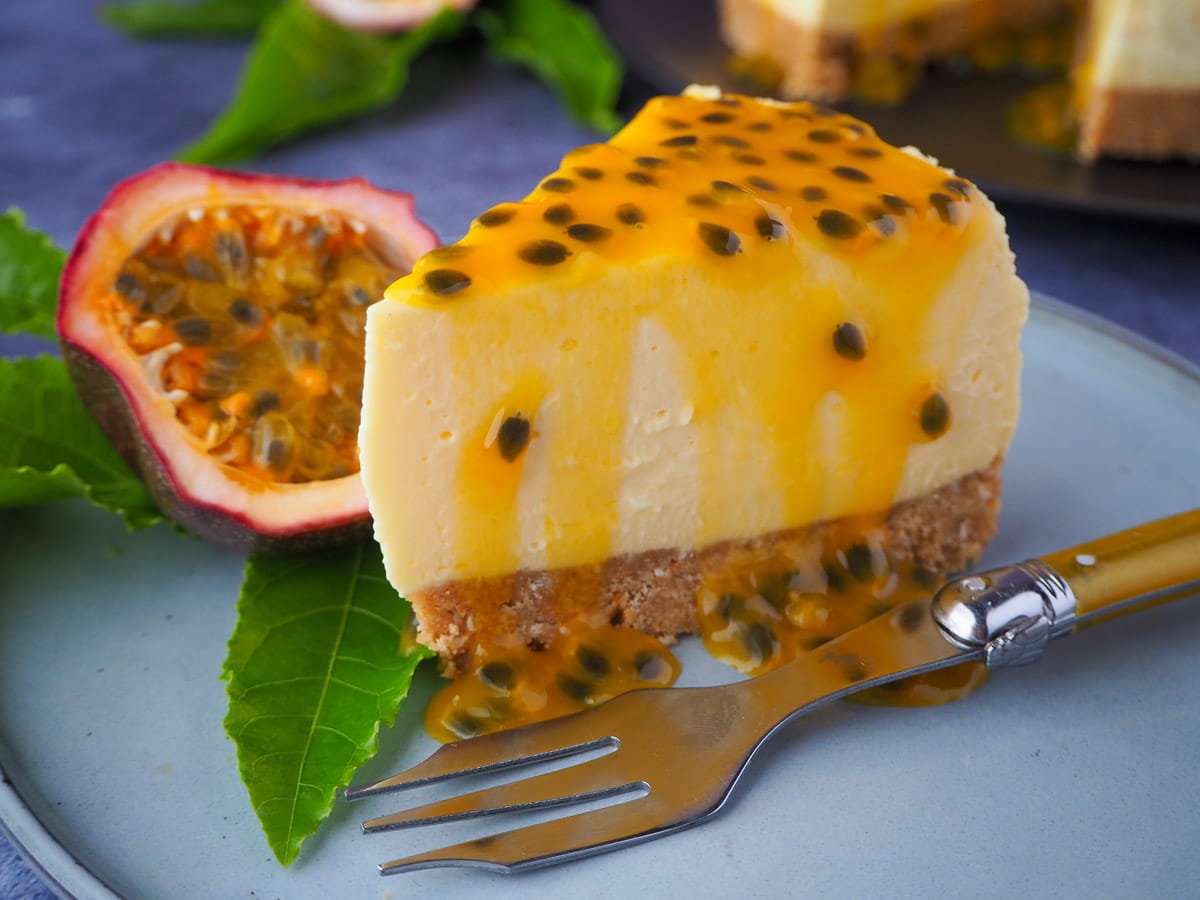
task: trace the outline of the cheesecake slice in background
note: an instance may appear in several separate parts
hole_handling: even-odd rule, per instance
[[[1102,156],[1162,159],[1200,157],[1200,3],[1188,0],[891,0],[718,0],[721,33],[739,68],[769,74],[772,90],[783,97],[839,102],[850,99],[890,104],[903,100],[928,62],[978,59],[988,68],[1011,66],[1046,67],[1050,57],[1063,56],[1058,64],[1070,64],[1070,99],[1055,104],[1051,131],[1068,133],[1080,160],[1089,163]]]
[[[460,242],[428,254],[369,311],[361,450],[364,481],[390,581],[414,604],[422,641],[439,652],[449,673],[468,665],[479,642],[546,645],[569,620],[626,625],[664,636],[696,631],[698,586],[736,554],[801,554],[849,523],[895,557],[941,573],[960,569],[977,556],[995,531],[1001,465],[1019,414],[1020,332],[1029,294],[1016,274],[1002,219],[979,189],[915,151],[889,147],[863,122],[808,103],[784,104],[694,88],[682,95],[654,99],[612,141],[576,149],[524,199],[482,211]]]
[[[1101,156],[1152,158],[1188,157],[1200,161],[1200,3],[1193,0],[1093,0],[1072,78],[1071,111],[1077,125],[1079,156],[1089,161]]]
[[[1081,4],[1075,0],[831,0],[717,0],[721,33],[728,46],[744,61],[759,61],[759,68],[773,68],[778,74],[778,94],[788,98],[804,98],[836,103],[859,96],[871,101],[897,102],[901,100],[925,63],[954,58],[998,34],[1020,32],[1045,26]]]

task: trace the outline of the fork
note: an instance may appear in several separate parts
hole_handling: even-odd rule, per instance
[[[617,798],[626,801],[380,864],[381,875],[442,866],[470,866],[510,873],[528,870],[644,842],[697,824],[720,812],[761,745],[791,720],[821,705],[861,690],[973,660],[983,660],[991,670],[1036,662],[1050,640],[1093,622],[1189,595],[1200,587],[1200,510],[1192,510],[1033,560],[960,578],[943,586],[934,597],[908,602],[764,675],[716,687],[648,689],[623,694],[600,706],[574,715],[449,743],[406,772],[345,791],[353,799],[584,756],[577,764],[362,822],[363,831],[370,833],[492,815],[544,809]]]

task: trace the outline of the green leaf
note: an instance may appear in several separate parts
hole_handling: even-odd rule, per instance
[[[25,227],[23,214],[19,209],[13,208],[0,214],[0,331],[27,334],[51,340],[56,340],[55,324],[58,287],[66,256],[45,234]]]
[[[252,557],[248,562],[238,606],[238,618],[224,667],[230,703],[224,727],[236,745],[240,772],[273,852],[284,866],[294,861],[301,844],[330,813],[337,790],[348,784],[355,770],[376,752],[380,724],[390,725],[408,691],[415,668],[430,652],[405,640],[404,631],[411,610],[386,580],[380,549],[372,540],[350,549],[292,558]]]
[[[180,158],[188,162],[211,163],[245,159],[298,134],[390,103],[407,81],[410,61],[432,42],[458,33],[465,21],[461,14],[448,9],[420,27],[397,37],[352,31],[335,24],[309,9],[304,0],[287,0],[264,23],[244,69],[236,97],[200,140],[184,150]]]
[[[567,0],[500,0],[494,6],[477,9],[476,20],[489,41],[493,52],[500,59],[529,68],[556,91],[572,116],[581,123],[605,133],[615,131],[623,123],[615,110],[623,73],[621,61],[590,14]]]
[[[282,0],[164,0],[133,0],[129,2],[107,4],[101,7],[101,15],[107,23],[135,37],[191,36],[202,37],[225,37],[252,33],[268,15],[278,7]]]
[[[0,508],[79,497],[83,497],[124,516],[130,529],[146,528],[162,519],[142,481],[131,471],[84,408],[60,358],[45,356],[0,361]]]

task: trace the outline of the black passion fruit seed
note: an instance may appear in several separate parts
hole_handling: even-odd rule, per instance
[[[660,683],[666,678],[669,672],[669,668],[665,660],[659,655],[646,650],[640,650],[635,655],[633,661],[635,676],[639,681],[655,683]]]
[[[611,664],[605,655],[596,648],[586,645],[580,645],[575,652],[576,660],[588,675],[597,680],[607,677],[611,670]]]
[[[568,673],[560,673],[556,679],[556,683],[560,691],[572,700],[582,703],[590,699],[594,690],[594,684]]]
[[[715,180],[710,183],[713,190],[719,193],[747,193],[746,189],[740,185],[723,180]]]
[[[516,213],[515,208],[509,207],[496,207],[485,212],[478,216],[476,221],[480,224],[486,227],[497,227],[505,224],[512,220]]]
[[[556,241],[548,240],[535,240],[524,244],[518,251],[518,256],[524,261],[533,265],[546,266],[552,266],[564,262],[571,253],[566,246]]]
[[[619,206],[616,211],[616,215],[619,221],[626,225],[636,225],[645,221],[644,213],[636,206],[630,203],[624,203]]]
[[[716,613],[724,621],[730,621],[737,610],[741,608],[742,600],[737,595],[730,593],[726,593],[719,596],[716,606]]]
[[[511,665],[500,661],[494,661],[484,664],[478,671],[479,678],[484,684],[493,689],[506,692],[512,690],[516,682],[515,673]]]
[[[761,237],[767,240],[776,240],[782,237],[787,233],[785,227],[782,223],[768,215],[762,214],[756,218],[755,222],[756,230]]]
[[[190,346],[204,346],[211,342],[213,335],[212,323],[208,319],[198,316],[191,316],[176,320],[173,324],[175,332],[182,342]]]
[[[832,169],[834,175],[845,180],[858,183],[867,183],[871,181],[871,177],[860,169],[848,166],[837,166]]]
[[[923,602],[908,603],[896,612],[894,621],[897,628],[904,632],[913,632],[919,629],[929,617],[927,605]]]
[[[944,397],[939,393],[934,393],[923,402],[920,411],[920,426],[923,432],[932,439],[940,436],[948,429],[950,422],[950,408]]]
[[[856,361],[863,359],[867,350],[865,337],[857,326],[848,322],[843,322],[835,328],[833,336],[833,346],[836,353],[847,360]]]
[[[439,296],[445,296],[453,294],[470,286],[471,278],[461,271],[450,269],[435,269],[425,273],[424,281],[428,289]]]
[[[816,218],[819,230],[828,237],[838,240],[845,240],[855,238],[860,232],[863,226],[856,219],[839,210],[827,210],[822,211]]]
[[[507,417],[501,425],[497,435],[496,441],[500,454],[506,461],[513,462],[519,457],[529,442],[531,433],[531,426],[529,420],[519,415]]]
[[[939,192],[934,192],[929,195],[930,203],[937,213],[941,221],[946,224],[954,224],[955,220],[953,199],[947,194]]]
[[[875,575],[872,551],[865,543],[855,543],[846,550],[846,564],[848,569],[855,578],[863,582],[868,582],[874,579]]]
[[[971,188],[970,183],[962,179],[947,179],[941,184],[949,191],[961,197],[969,197]]]
[[[240,324],[253,327],[257,327],[263,320],[263,313],[260,308],[245,297],[236,297],[229,305],[227,311],[230,317]]]
[[[720,256],[732,256],[739,252],[741,244],[740,238],[729,229],[723,226],[707,222],[700,222],[698,226],[698,234],[705,245],[714,253]]]
[[[769,625],[762,622],[755,622],[746,629],[743,636],[744,643],[752,658],[759,663],[765,662],[771,659],[776,650],[775,637]]]
[[[742,139],[732,135],[717,135],[712,138],[713,142],[725,146],[742,149],[750,146],[748,142]]]
[[[612,235],[611,229],[595,224],[581,223],[568,226],[567,235],[574,240],[586,243],[593,243],[603,241]]]
[[[445,724],[450,731],[459,738],[463,739],[476,736],[483,728],[483,724],[479,719],[464,712],[457,712],[448,718]]]
[[[574,221],[576,215],[572,207],[566,203],[561,203],[550,206],[543,213],[543,220],[549,224],[556,225],[566,225]]]

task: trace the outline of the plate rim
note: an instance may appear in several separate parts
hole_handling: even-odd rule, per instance
[[[48,888],[67,900],[124,900],[85,862],[69,851],[41,821],[4,768],[3,761],[8,755],[6,743],[0,733],[0,830],[28,867],[41,878]],[[1200,365],[1164,346],[1118,323],[1082,308],[1037,291],[1031,291],[1031,316],[1047,316],[1077,327],[1085,332],[1123,344],[1138,355],[1167,367],[1200,389]]]
[[[26,866],[54,893],[68,900],[125,900],[116,893],[83,861],[66,849],[40,820],[10,778],[0,760],[0,830]],[[88,893],[79,893],[77,889],[83,889]]]

